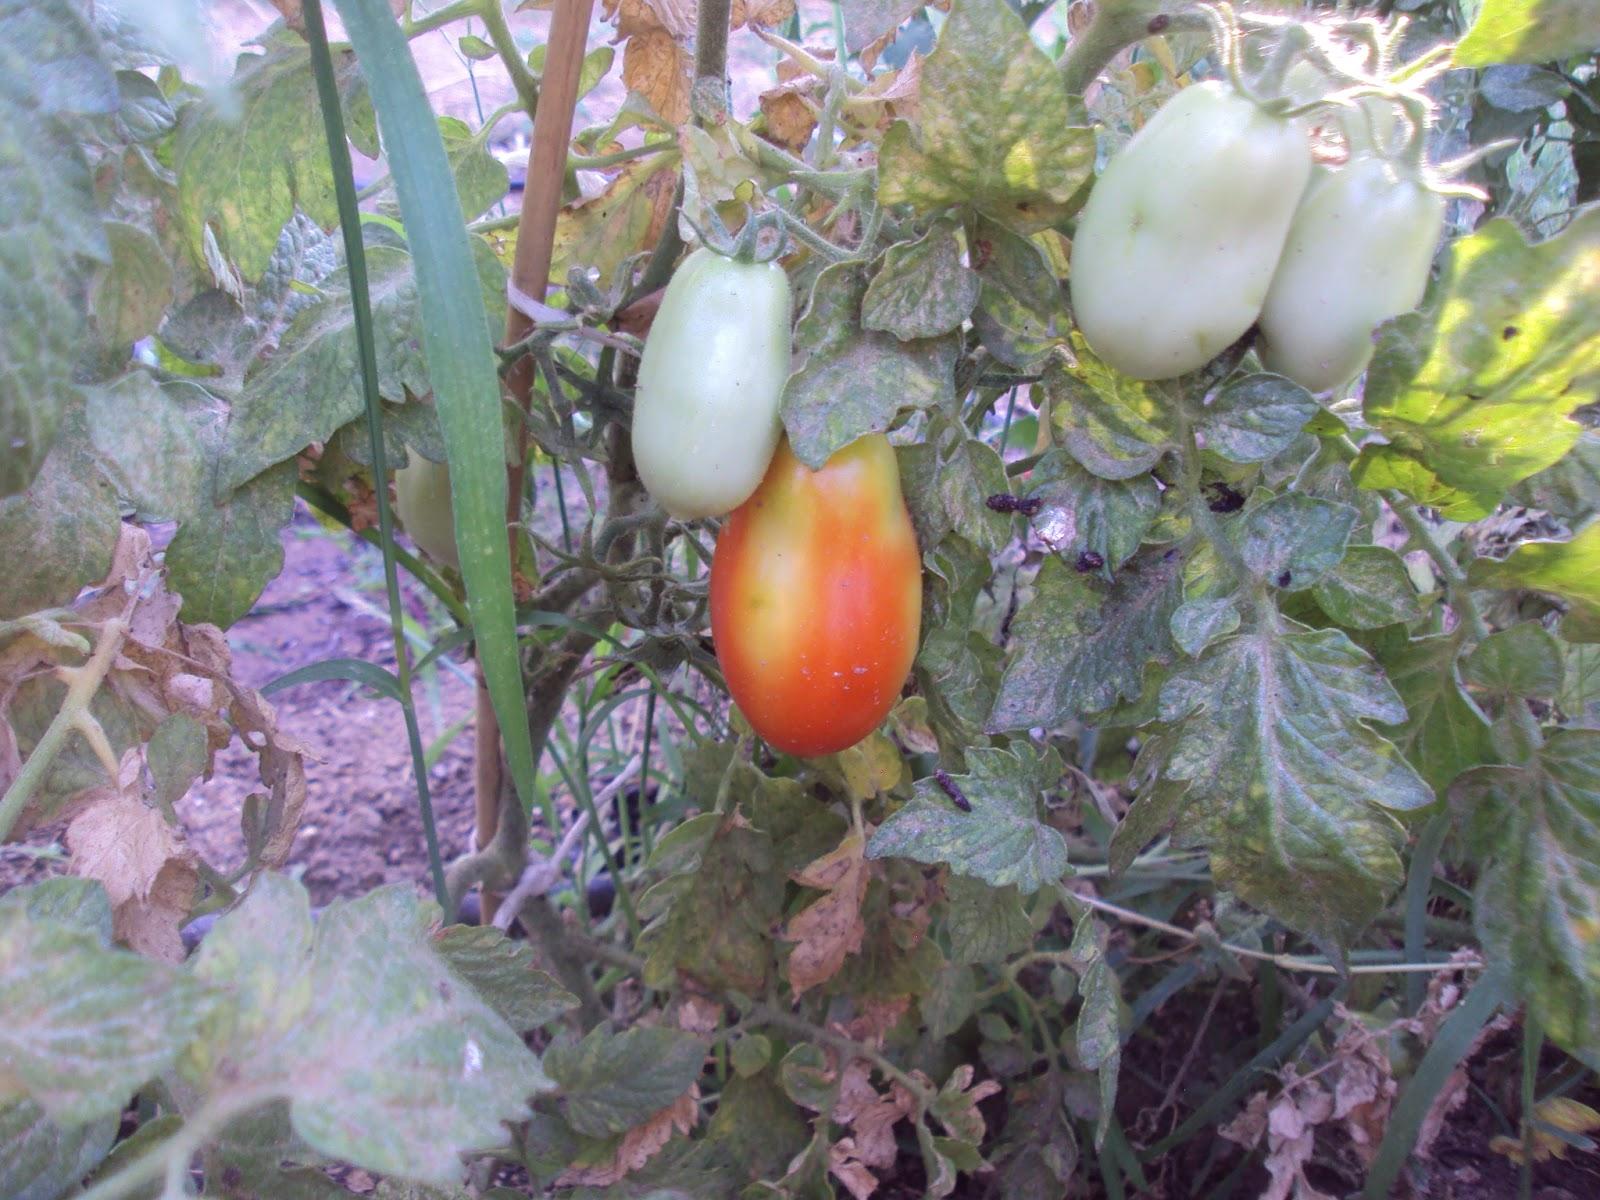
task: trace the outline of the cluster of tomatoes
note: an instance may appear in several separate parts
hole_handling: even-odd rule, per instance
[[[1373,332],[1384,320],[1415,308],[1422,298],[1444,223],[1445,189],[1429,180],[1420,156],[1426,115],[1416,96],[1367,96],[1339,111],[1345,161],[1337,166],[1315,164],[1303,96],[1325,90],[1322,73],[1304,59],[1283,73],[1278,94],[1265,99],[1238,78],[1190,85],[1171,98],[1108,164],[1089,197],[1073,241],[1070,284],[1076,322],[1092,350],[1123,374],[1144,380],[1172,378],[1196,370],[1257,325],[1262,364],[1316,393],[1342,387],[1361,373],[1373,354]]]
[[[802,757],[820,756],[848,748],[880,725],[900,694],[918,649],[921,601],[920,552],[904,500],[894,451],[881,433],[859,437],[814,471],[796,459],[782,433],[778,406],[789,371],[791,300],[787,276],[776,263],[743,262],[702,247],[689,255],[669,283],[644,349],[635,401],[632,447],[641,480],[659,505],[679,520],[728,515],[716,543],[711,569],[710,608],[714,646],[730,693],[751,726],[773,747]]]

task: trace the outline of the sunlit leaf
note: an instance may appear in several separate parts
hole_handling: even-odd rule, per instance
[[[1364,451],[1355,478],[1365,487],[1399,487],[1422,503],[1437,504],[1436,487],[1464,494],[1450,507],[1453,514],[1481,516],[1492,510],[1509,487],[1559,461],[1577,442],[1581,428],[1568,415],[1600,394],[1600,327],[1591,301],[1600,270],[1600,208],[1590,207],[1553,238],[1530,246],[1510,219],[1494,219],[1471,236],[1452,243],[1442,275],[1421,312],[1402,316],[1382,326],[1365,390],[1365,417],[1388,438],[1388,447]],[[1416,463],[1409,478],[1395,459]]]
[[[972,0],[955,0],[936,47],[923,66],[919,129],[897,121],[880,148],[879,199],[884,204],[908,203],[925,210],[963,203],[1026,231],[1042,228],[1064,215],[1094,167],[1095,143],[1092,130],[1071,124],[1066,91],[1055,65],[1033,42],[1014,11],[1007,6]]]

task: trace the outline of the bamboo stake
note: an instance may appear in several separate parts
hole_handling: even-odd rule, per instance
[[[557,0],[549,33],[546,66],[534,118],[522,208],[519,217],[511,283],[522,294],[542,300],[549,281],[553,243],[587,37],[594,0]],[[477,848],[487,846],[498,824],[503,766],[499,727],[480,670],[477,694],[475,796]],[[519,522],[529,440],[526,422],[518,422],[515,439],[516,457],[508,471],[508,529]],[[525,411],[529,406],[534,376],[534,360],[525,356],[507,373],[505,384],[508,401]],[[524,340],[533,329],[533,321],[514,305],[508,306],[505,345]],[[480,901],[480,923],[492,923],[501,898],[485,889]],[[514,563],[516,536],[511,533]]]

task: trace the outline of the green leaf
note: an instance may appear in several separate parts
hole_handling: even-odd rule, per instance
[[[325,299],[297,314],[266,366],[250,378],[241,397],[231,406],[221,485],[231,489],[295,454],[313,441],[327,441],[337,429],[364,414],[364,399],[347,272],[341,267],[321,284]],[[372,246],[366,252],[381,396],[398,404],[432,391],[422,351],[423,317],[410,255],[400,249]],[[505,270],[481,238],[472,242],[482,292],[491,311],[503,317]]]
[[[1521,543],[1503,560],[1475,559],[1469,570],[1469,581],[1473,587],[1520,588],[1556,595],[1572,605],[1572,615],[1584,618],[1590,625],[1600,620],[1600,521],[1593,521],[1567,541],[1530,541]],[[1574,636],[1569,615],[1566,632],[1570,640],[1598,641],[1600,636]]]
[[[1562,645],[1547,629],[1535,622],[1523,622],[1489,635],[1462,662],[1462,677],[1468,685],[1488,692],[1500,698],[1519,697],[1555,698],[1563,691],[1565,668]]]
[[[207,226],[247,282],[265,274],[284,225],[291,219],[297,206],[322,228],[332,228],[338,221],[333,179],[308,48],[303,39],[282,32],[268,37],[266,53],[240,55],[231,86],[184,108],[172,159],[179,185],[178,215],[194,255],[203,259]],[[335,62],[345,103],[353,101],[363,79],[348,53]]]
[[[506,166],[488,151],[485,145],[465,123],[454,117],[440,116],[438,120],[441,136],[455,181],[463,215],[469,220],[477,217],[506,196],[509,190],[509,176]]]
[[[209,499],[205,451],[195,419],[180,400],[183,389],[164,389],[145,371],[134,371],[108,386],[88,389],[86,415],[90,437],[98,456],[120,494],[147,520],[187,520]]]
[[[1479,881],[1474,907],[1476,928],[1490,960],[1507,964],[1526,1002],[1539,1017],[1552,1040],[1576,1052],[1592,1051],[1600,1037],[1600,732],[1580,729],[1557,729],[1526,765],[1484,766],[1467,773],[1450,791],[1451,803],[1463,817],[1473,849],[1491,860]]]
[[[108,895],[99,883],[77,877],[63,876],[48,879],[34,885],[14,889],[0,897],[0,914],[15,913],[36,921],[45,921],[65,925],[94,935],[101,948],[110,948],[113,934],[113,917]]]
[[[953,225],[936,224],[921,239],[889,246],[862,299],[862,326],[866,329],[890,333],[904,341],[933,337],[959,329],[976,305],[980,285],[977,275],[962,263],[962,250]]]
[[[761,994],[773,970],[772,927],[781,917],[786,878],[774,870],[774,849],[770,837],[753,829],[732,825],[717,829],[721,818],[708,813],[710,832],[704,832],[704,824],[694,832],[705,834],[696,864],[692,857],[680,872],[653,886],[640,901],[641,916],[655,919],[640,939],[640,949],[647,957],[645,980],[652,986],[667,986],[682,971],[709,988],[732,988],[751,995]]]
[[[1008,1196],[1044,1196],[1062,1193],[1074,1177],[1078,1161],[1078,1145],[1065,1104],[1064,1080],[1059,1071],[1052,1069],[1044,1074],[1018,1083],[1008,1094],[1008,1108],[999,1148],[991,1155],[999,1169],[1000,1194]]]
[[[1115,971],[1105,959],[1106,932],[1101,922],[1087,918],[1078,921],[1071,949],[1079,963],[1079,990],[1083,1000],[1075,1026],[1075,1042],[1079,1059],[1084,1067],[1097,1073],[1099,1080],[1099,1110],[1095,1134],[1096,1146],[1102,1145],[1114,1114],[1114,1102],[1119,1073],[1122,1036],[1120,984]]]
[[[1207,847],[1217,882],[1270,915],[1331,943],[1346,944],[1374,917],[1403,875],[1399,852],[1402,831],[1390,812],[1420,809],[1434,802],[1430,789],[1390,743],[1371,728],[1369,722],[1398,723],[1407,717],[1404,706],[1375,663],[1337,630],[1283,632],[1267,627],[1241,633],[1210,647],[1198,661],[1177,668],[1160,693],[1161,718],[1175,727],[1159,767],[1161,784],[1188,784],[1177,811],[1177,841]]]
[[[44,464],[25,492],[0,499],[0,560],[7,565],[0,577],[0,620],[70,603],[82,588],[102,580],[110,569],[119,531],[119,513],[114,492],[96,465],[85,427],[81,403],[65,413],[62,428]]]
[[[6,198],[6,215],[0,226],[0,312],[0,447],[0,499],[29,488],[50,452],[63,411],[77,398],[72,373],[82,350],[83,295],[89,263],[107,261],[110,251],[97,209],[90,171],[70,122],[72,115],[115,112],[118,102],[116,81],[79,6],[67,0],[0,1],[0,129],[7,131],[0,145],[0,195]]]
[[[892,126],[880,149],[879,202],[888,205],[908,203],[924,211],[965,204],[1025,231],[1044,228],[1070,212],[1072,201],[1094,170],[1095,142],[1092,130],[1072,125],[1066,90],[1054,63],[1036,46],[1016,13],[1007,6],[973,0],[955,0],[936,46],[923,67],[918,131],[901,121]]]
[[[1174,643],[1190,657],[1197,657],[1213,642],[1236,631],[1240,624],[1240,613],[1233,597],[1204,597],[1184,603],[1171,614],[1169,626]]]
[[[155,786],[155,796],[162,806],[169,807],[182,797],[210,764],[210,749],[205,726],[187,714],[178,711],[163,719],[146,745],[146,757]]]
[[[1512,221],[1497,218],[1449,247],[1443,272],[1423,312],[1404,315],[1382,326],[1365,390],[1365,416],[1390,442],[1382,457],[1412,459],[1442,485],[1463,492],[1472,502],[1456,504],[1457,513],[1483,516],[1493,509],[1509,487],[1560,460],[1576,443],[1581,429],[1567,415],[1600,394],[1600,321],[1583,302],[1600,267],[1600,208],[1590,207],[1553,238],[1530,246]],[[1400,486],[1421,503],[1435,503],[1414,480],[1403,480],[1392,462],[1381,479],[1365,478],[1359,462],[1356,476],[1363,486]]]
[[[1014,885],[1026,895],[1059,880],[1068,870],[1066,845],[1059,832],[1038,818],[1039,795],[1058,784],[1061,770],[1053,749],[1040,759],[1029,744],[1010,750],[975,747],[966,752],[969,772],[952,780],[969,802],[971,812],[958,810],[933,778],[916,782],[913,799],[892,815],[874,832],[867,849],[868,858],[902,857],[929,864],[947,863],[956,874],[977,877],[995,887]]]
[[[1054,346],[1062,344],[1071,326],[1060,284],[1038,245],[986,218],[978,218],[970,244],[970,256],[982,284],[972,321],[985,347],[1003,364],[1022,370],[1032,369]]]
[[[1070,565],[1094,568],[1084,554],[1098,556],[1100,573],[1110,580],[1138,549],[1160,511],[1160,493],[1148,474],[1125,480],[1105,480],[1087,470],[1061,450],[1048,450],[1030,474],[1025,496],[1042,501],[1039,510],[1031,519],[1034,531],[1046,545]]]
[[[624,1132],[680,1098],[700,1076],[708,1047],[703,1039],[674,1028],[638,1026],[617,1034],[604,1027],[593,1029],[578,1043],[563,1036],[546,1051],[546,1067],[558,1087],[561,1106],[567,1122],[580,1133],[595,1138]]]
[[[969,433],[964,425],[935,412],[930,420],[925,444],[932,461],[928,467],[929,479],[917,481],[926,489],[911,502],[939,503],[944,517],[932,542],[940,541],[952,530],[989,554],[998,554],[1012,539],[1012,521],[1009,515],[989,508],[986,502],[991,495],[1010,495],[1010,483],[998,452]]]
[[[758,1033],[749,1033],[740,1036],[734,1043],[729,1054],[729,1060],[737,1075],[743,1078],[754,1076],[765,1070],[772,1060],[773,1048],[770,1038]]]
[[[1461,640],[1456,633],[1408,640],[1394,649],[1381,651],[1379,656],[1391,682],[1404,703],[1406,715],[1392,735],[1396,744],[1437,793],[1441,794],[1462,770],[1494,760],[1487,719],[1464,691],[1456,669]]]
[[[1403,560],[1392,550],[1380,546],[1358,545],[1349,547],[1343,559],[1313,586],[1313,595],[1324,612],[1339,625],[1354,629],[1374,629],[1390,624],[1415,622],[1423,616],[1423,607]]]
[[[7,1093],[20,1086],[22,1095],[37,1103],[54,1122],[69,1127],[116,1115],[136,1088],[168,1069],[194,1033],[206,1000],[203,989],[171,966],[103,945],[99,936],[76,921],[63,922],[29,912],[25,906],[0,907],[0,1008],[6,1019],[0,1026],[0,1062],[5,1062]]]
[[[1055,358],[1045,365],[1043,384],[1051,403],[1051,416],[1057,439],[1087,470],[1104,479],[1125,480],[1148,473],[1176,442],[1171,417],[1171,401],[1152,384],[1126,379],[1096,359],[1078,334],[1073,334],[1072,343],[1077,366],[1070,367]]]
[[[1016,887],[992,887],[980,880],[955,875],[946,882],[945,891],[949,907],[946,923],[950,938],[951,961],[958,964],[999,963],[1029,947],[1032,937],[1032,929]]]
[[[0,1194],[11,1200],[56,1200],[74,1190],[80,1181],[104,1159],[117,1133],[119,1118],[115,1115],[65,1128],[52,1121],[40,1106],[27,1099],[8,1103],[0,1102]]]
[[[1240,463],[1263,463],[1286,450],[1320,408],[1306,389],[1282,377],[1269,374],[1255,374],[1239,378],[1225,385],[1204,411],[1196,429],[1204,435],[1206,447],[1230,461]]]
[[[200,503],[169,544],[166,555],[169,585],[184,598],[181,617],[188,623],[211,623],[225,629],[248,613],[263,590],[282,568],[283,550],[278,533],[292,519],[297,466],[292,459],[278,464],[228,494],[220,502]],[[214,473],[222,464],[208,456]]]
[[[242,904],[217,922],[200,949],[193,970],[198,979],[228,993],[230,1000],[210,1021],[184,1064],[185,1075],[205,1096],[218,1096],[239,1089],[272,1088],[288,1098],[294,1131],[316,1150],[369,1169],[442,1186],[461,1179],[461,1153],[490,1149],[506,1140],[502,1122],[526,1116],[526,1097],[551,1087],[537,1060],[503,1019],[458,978],[434,948],[430,930],[438,909],[420,902],[409,887],[394,885],[327,908],[312,931],[308,898],[301,885],[277,874],[259,876]]]
[[[858,264],[841,263],[828,267],[817,278],[809,305],[795,326],[794,343],[806,349],[806,357],[787,379],[781,411],[792,449],[802,462],[818,470],[834,452],[866,433],[885,431],[903,407],[924,408],[951,403],[958,338],[946,337],[903,342],[892,335],[861,329],[862,304],[868,284]]]
[[[117,70],[116,77],[119,95],[119,105],[114,121],[114,127],[119,138],[130,144],[147,144],[161,142],[177,125],[177,116],[172,104],[157,81],[137,70]]]
[[[1565,645],[1564,687],[1556,699],[1557,705],[1570,721],[1600,728],[1600,646],[1581,645]]]
[[[708,1158],[731,1167],[738,1182],[776,1177],[803,1147],[809,1132],[800,1114],[769,1073],[753,1077],[730,1079],[719,1097],[717,1109],[707,1127],[703,1148]]]
[[[1600,49],[1600,15],[1587,0],[1485,0],[1473,24],[1454,52],[1454,62],[1465,67],[1481,67],[1497,63],[1542,63]]]
[[[1262,579],[1280,588],[1301,590],[1316,583],[1340,562],[1360,513],[1353,507],[1292,492],[1272,499],[1248,512],[1242,527],[1240,550],[1246,566]]]
[[[172,269],[160,244],[151,234],[133,225],[118,221],[107,221],[104,227],[110,252],[110,264],[96,279],[91,294],[91,303],[99,331],[110,345],[124,348],[155,331],[174,296]]]
[[[434,937],[435,949],[454,973],[475,990],[515,1031],[521,1033],[538,1027],[577,1007],[580,1001],[544,971],[536,969],[534,951],[526,941],[514,941],[493,926],[450,925]]]
[[[461,37],[458,42],[458,48],[463,55],[475,61],[486,61],[497,56],[497,52],[492,44],[475,35],[468,34]]]
[[[1140,694],[1146,663],[1171,659],[1170,621],[1182,600],[1182,560],[1176,550],[1151,549],[1124,566],[1110,585],[1053,557],[1044,561],[1034,582],[1034,593],[1012,622],[1013,646],[988,723],[991,732],[1058,725],[1066,720],[1101,711]]]
[[[1372,491],[1398,490],[1450,520],[1469,522],[1484,516],[1498,502],[1493,496],[1444,483],[1435,472],[1397,445],[1368,443],[1350,469],[1352,481],[1360,488]]]
[[[1585,430],[1574,447],[1555,464],[1519,483],[1510,491],[1509,499],[1518,504],[1543,510],[1572,527],[1582,524],[1600,509],[1600,432]]]

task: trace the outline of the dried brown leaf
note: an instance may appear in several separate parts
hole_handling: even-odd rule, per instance
[[[859,950],[866,931],[860,913],[869,877],[862,836],[851,833],[838,846],[791,877],[800,885],[825,891],[823,897],[792,918],[782,936],[795,944],[787,967],[790,983],[797,996],[835,976],[847,956]]]
[[[148,895],[143,900],[130,900],[114,909],[114,937],[131,949],[148,957],[170,962],[180,962],[186,957],[180,931],[193,912],[199,880],[199,873],[192,854],[187,853],[169,860],[158,875]]]
[[[659,1110],[643,1123],[628,1130],[621,1141],[612,1160],[604,1165],[570,1169],[555,1181],[558,1187],[586,1186],[603,1187],[613,1185],[631,1173],[640,1169],[670,1141],[675,1133],[688,1134],[699,1120],[699,1089],[696,1083],[674,1103]]]
[[[810,81],[797,81],[767,91],[759,97],[760,109],[766,119],[765,138],[798,155],[809,142],[818,120],[817,112],[809,97],[814,88]]]
[[[720,1002],[698,994],[688,994],[680,1005],[677,1016],[677,1025],[685,1031],[702,1034],[713,1034],[722,1023],[723,1007]]]
[[[107,793],[70,822],[66,834],[72,873],[101,882],[114,909],[131,900],[143,900],[150,895],[165,864],[182,853],[179,836],[163,815],[134,794],[120,791]],[[136,760],[136,751],[128,756]]]
[[[787,22],[796,12],[795,0],[732,0],[730,26],[735,29],[748,26],[775,27]]]

